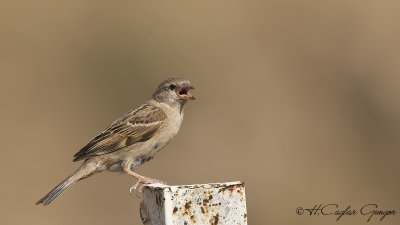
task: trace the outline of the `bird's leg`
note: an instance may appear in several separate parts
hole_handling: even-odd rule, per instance
[[[156,179],[143,176],[131,171],[130,166],[124,166],[124,168],[125,172],[134,177],[138,180],[137,181],[130,189],[130,193],[133,191],[131,190],[136,190],[136,194],[139,198],[139,193],[140,195],[143,189],[146,184],[151,184],[156,183],[165,184],[167,183]]]
[[[134,188],[135,190],[137,185],[138,187],[138,183],[151,184],[155,183],[166,184],[166,182],[158,180],[158,179],[151,178],[140,175],[134,172],[129,170],[130,171],[127,171],[128,174],[132,176],[133,176],[138,179],[138,182],[132,187],[136,187]]]

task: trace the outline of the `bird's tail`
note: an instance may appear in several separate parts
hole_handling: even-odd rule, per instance
[[[46,195],[38,201],[37,200],[36,205],[40,204],[47,205],[49,204],[71,186],[78,181],[87,177],[93,174],[87,166],[86,168],[85,162],[83,165],[70,175],[64,180],[54,188]]]

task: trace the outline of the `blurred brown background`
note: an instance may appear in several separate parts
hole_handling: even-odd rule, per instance
[[[72,155],[118,117],[147,99],[162,80],[168,77],[183,77],[192,81],[196,89],[193,93],[199,99],[187,105],[184,124],[178,136],[151,161],[137,170],[141,174],[165,180],[170,184],[185,184],[241,180],[246,181],[249,224],[366,224],[367,217],[360,215],[343,217],[338,223],[335,216],[297,216],[296,207],[312,207],[316,204],[338,203],[343,210],[349,205],[356,210],[368,203],[377,203],[382,210],[400,210],[400,167],[399,163],[400,125],[400,4],[395,1],[358,0],[334,1],[86,1],[75,1],[2,1],[0,9],[0,47],[1,149],[0,224],[8,225],[21,224],[141,224],[138,212],[139,199],[128,193],[129,187],[136,181],[127,175],[104,173],[78,183],[47,207],[35,206],[35,202],[80,165],[72,162]],[[372,224],[400,224],[400,213],[380,221],[374,216]]]

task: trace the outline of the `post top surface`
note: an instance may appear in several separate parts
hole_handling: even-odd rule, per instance
[[[188,189],[203,188],[207,189],[212,188],[216,188],[233,186],[240,185],[244,185],[244,182],[240,181],[232,181],[234,182],[216,183],[199,184],[181,185],[175,185],[155,184],[150,184],[146,185],[146,188],[152,189],[154,190],[167,189],[171,188],[176,189]]]

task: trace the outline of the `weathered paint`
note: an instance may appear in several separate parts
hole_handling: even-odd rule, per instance
[[[247,225],[247,217],[245,191],[245,186],[243,182],[230,182],[228,183],[219,183],[173,186],[158,184],[147,185],[144,189],[143,194],[143,200],[140,206],[140,213],[142,220],[145,225],[189,225],[193,224],[228,225]]]

